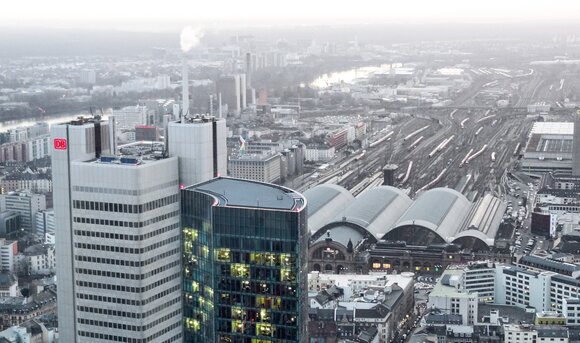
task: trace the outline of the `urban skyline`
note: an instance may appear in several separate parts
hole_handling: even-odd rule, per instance
[[[102,2],[90,4],[60,0],[36,5],[12,2],[0,6],[0,265],[0,342],[68,343],[73,342],[360,343],[469,342],[580,342],[580,28],[576,19],[579,5],[575,1],[491,2],[477,5],[460,1],[380,3],[365,1],[356,4],[239,2],[188,3],[171,0],[163,4]]]

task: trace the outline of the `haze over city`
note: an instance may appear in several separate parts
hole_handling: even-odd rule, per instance
[[[415,343],[438,342],[580,343],[580,1],[484,1],[290,1],[51,1],[3,1],[0,5],[0,343],[210,342],[223,343]]]

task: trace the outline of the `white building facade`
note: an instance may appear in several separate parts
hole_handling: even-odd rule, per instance
[[[182,118],[181,120],[168,123],[168,131],[166,139],[169,156],[173,156],[178,157],[180,181],[185,187],[201,182],[206,181],[218,176],[227,176],[227,149],[226,144],[227,130],[225,120],[212,117],[197,116],[197,117]]]
[[[179,342],[182,336],[180,228],[179,223],[179,185],[176,158],[141,161],[130,159],[101,158],[111,154],[110,147],[115,144],[107,123],[96,119],[90,119],[52,126],[53,155],[54,206],[58,237],[56,241],[58,289],[59,327],[60,341],[68,342]]]

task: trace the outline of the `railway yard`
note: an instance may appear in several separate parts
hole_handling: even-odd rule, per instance
[[[533,121],[520,113],[514,112],[493,113],[489,110],[451,109],[430,110],[421,116],[415,116],[391,129],[380,131],[366,149],[355,153],[350,157],[341,159],[319,172],[316,180],[306,180],[301,191],[320,183],[336,183],[349,189],[355,196],[367,189],[383,183],[382,167],[388,163],[399,165],[395,174],[395,185],[406,190],[413,197],[417,192],[435,187],[451,187],[463,193],[473,200],[479,194],[489,191],[500,197],[506,191],[499,182],[506,171],[517,157],[519,150],[525,143],[526,134],[531,127]]]
[[[531,114],[528,106],[536,104],[547,104],[550,108],[540,120],[557,121],[571,121],[572,110],[563,104],[570,91],[580,86],[569,70],[560,71],[550,66],[533,65],[531,69],[522,69],[516,73],[506,69],[478,68],[470,70],[473,80],[471,86],[460,94],[447,106],[414,109],[409,117],[385,128],[378,129],[370,128],[365,146],[348,156],[341,154],[315,171],[295,179],[290,186],[302,191],[323,183],[338,184],[350,190],[355,196],[383,182],[383,165],[392,164],[399,166],[394,175],[394,185],[405,190],[412,198],[420,191],[436,187],[447,187],[456,189],[473,201],[488,191],[499,198],[507,193],[506,176],[509,171],[517,170],[517,161],[534,121],[540,118]],[[500,108],[482,101],[489,92],[512,94],[511,106]]]

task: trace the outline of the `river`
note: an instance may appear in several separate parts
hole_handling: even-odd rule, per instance
[[[4,132],[10,129],[18,127],[27,126],[31,126],[40,121],[33,118],[26,118],[24,119],[5,121],[0,122],[0,132]],[[90,115],[84,114],[74,114],[69,113],[65,114],[60,114],[48,116],[43,120],[50,125],[70,121],[79,117],[80,116],[84,116],[86,117]],[[108,118],[108,114],[102,115],[103,119]]]
[[[310,86],[314,88],[325,88],[335,84],[343,83],[354,83],[358,79],[365,79],[377,72],[388,72],[392,68],[398,68],[403,65],[399,63],[394,63],[392,64],[387,64],[375,65],[351,69],[349,70],[324,74],[313,81]]]

